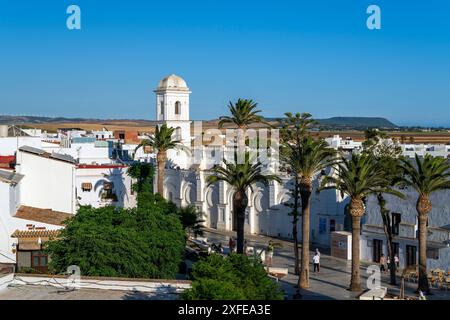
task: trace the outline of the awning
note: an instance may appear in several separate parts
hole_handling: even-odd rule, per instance
[[[42,244],[50,240],[58,237],[60,232],[59,230],[49,230],[36,229],[32,230],[17,230],[10,236],[17,239],[18,246],[18,250],[23,250],[21,251],[30,250],[41,250],[41,244]]]
[[[88,191],[92,190],[92,183],[82,183],[81,187],[82,187],[83,190],[88,190]]]

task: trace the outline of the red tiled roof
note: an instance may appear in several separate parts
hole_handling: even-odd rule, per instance
[[[11,236],[11,237],[16,238],[40,238],[38,237],[45,238],[53,238],[58,236],[60,231],[58,230],[15,230],[15,231]]]
[[[12,156],[0,156],[0,168],[5,169],[12,169],[12,168],[15,163],[16,159],[14,155]]]
[[[55,225],[62,226],[64,221],[74,216],[71,214],[55,211],[48,209],[42,209],[33,207],[25,206],[21,206],[18,210],[15,215],[16,218],[19,218],[38,222]]]
[[[0,156],[0,163],[9,163],[7,164],[14,162],[15,162],[16,159],[14,155],[10,156]]]

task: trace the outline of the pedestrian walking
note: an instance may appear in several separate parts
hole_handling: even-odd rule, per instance
[[[230,254],[234,252],[234,241],[232,237],[230,237],[229,240],[229,252]]]
[[[397,271],[399,268],[399,258],[396,254],[394,257],[394,261],[396,266]]]
[[[315,273],[317,269],[317,273],[320,273],[320,253],[316,252],[314,256],[313,255],[313,259],[314,273]]]
[[[380,271],[382,272],[386,272],[386,268],[385,267],[386,263],[386,259],[384,255],[385,254],[381,254],[380,261]]]
[[[272,240],[270,240],[268,244],[267,251],[267,260],[266,262],[270,265],[272,265],[273,259],[274,246]]]

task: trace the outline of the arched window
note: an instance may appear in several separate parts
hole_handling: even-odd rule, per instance
[[[175,104],[175,114],[177,115],[181,114],[181,102],[179,101],[178,100]]]
[[[160,105],[160,114],[164,114],[164,102],[165,101],[161,100]]]
[[[182,131],[181,127],[178,127],[176,128],[174,134],[175,132],[175,140],[182,140]]]

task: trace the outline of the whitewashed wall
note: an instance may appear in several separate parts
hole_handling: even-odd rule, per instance
[[[21,184],[22,204],[27,206],[50,209],[67,213],[76,214],[74,172],[75,174],[75,165],[61,161],[49,159],[32,154],[18,151],[16,171],[24,175]]]
[[[20,147],[25,146],[29,146],[37,148],[41,148],[41,137],[0,137],[0,156],[9,156],[14,155]]]

